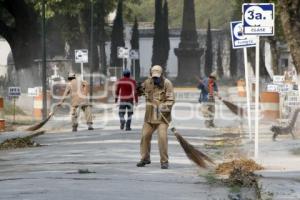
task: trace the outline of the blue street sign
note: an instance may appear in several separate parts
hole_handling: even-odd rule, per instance
[[[256,36],[246,35],[244,35],[243,30],[243,26],[242,21],[235,21],[230,23],[231,27],[232,46],[234,49],[238,48],[255,47],[256,45]]]
[[[8,93],[9,97],[19,97],[21,94],[21,88],[19,87],[9,87],[8,89]]]
[[[250,3],[246,4],[243,4],[243,10],[242,8],[243,16],[243,20],[244,34],[246,35],[269,36],[273,36],[274,34],[275,22],[275,6],[272,2],[272,4],[268,3]]]

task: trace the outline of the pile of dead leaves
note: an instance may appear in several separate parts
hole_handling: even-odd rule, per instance
[[[234,160],[232,161],[219,164],[216,169],[216,173],[222,175],[229,175],[236,169],[240,169],[243,171],[247,172],[251,172],[264,169],[261,165],[257,164],[254,160],[250,159],[242,159],[238,160]]]
[[[19,138],[8,139],[4,141],[4,142],[0,144],[0,150],[6,150],[11,149],[22,148],[33,147],[40,146],[40,145],[32,141],[30,137],[26,137],[22,138],[18,137]]]
[[[225,183],[231,186],[248,187],[253,187],[257,190],[258,186],[257,179],[257,177],[253,172],[257,170],[262,170],[263,168],[261,165],[257,164],[254,160],[250,159],[241,159],[239,160],[235,160],[228,162],[223,163],[218,165],[216,169],[216,173],[222,175],[229,175],[228,178],[223,180]]]
[[[235,168],[231,171],[229,176],[228,179],[224,180],[228,184],[231,186],[249,187],[257,186],[257,176],[252,172],[247,171],[240,167],[236,168]]]

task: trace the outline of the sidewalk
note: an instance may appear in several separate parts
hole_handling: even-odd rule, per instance
[[[261,120],[259,124],[259,153],[258,158],[255,159],[257,163],[261,164],[265,169],[261,171],[257,171],[256,173],[259,177],[258,181],[261,191],[262,199],[264,200],[268,199],[277,200],[300,200],[300,144],[299,139],[300,137],[299,132],[296,132],[296,140],[292,139],[291,135],[279,135],[276,142],[272,140],[272,133],[270,129],[272,125],[276,124],[276,122],[264,121]],[[237,103],[241,103],[240,105],[246,104],[246,98],[236,98],[235,89],[233,88],[229,88],[229,98]],[[254,141],[250,143],[246,143],[245,147],[251,156],[254,157]],[[252,122],[252,129],[254,130],[254,119]],[[247,128],[247,122],[243,125]],[[254,138],[254,131],[253,135]]]
[[[259,183],[261,186],[261,192],[265,197],[270,196],[275,200],[289,200],[287,199],[300,200],[300,146],[299,139],[293,140],[292,141],[291,136],[287,135],[288,136],[281,136],[275,143],[271,139],[261,141],[260,144],[259,157],[257,160],[257,162],[262,164],[265,168],[265,170],[257,172],[257,174],[262,176],[259,179]]]

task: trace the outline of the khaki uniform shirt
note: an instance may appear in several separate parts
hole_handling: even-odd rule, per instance
[[[146,102],[145,122],[154,124],[167,123],[171,122],[171,113],[172,107],[175,102],[174,91],[172,83],[167,79],[164,78],[159,86],[154,85],[152,78],[148,78],[143,84],[143,89],[145,94]],[[167,120],[168,122],[165,121],[161,116],[161,114],[163,114]],[[155,101],[157,101],[159,105],[156,105]]]
[[[67,96],[71,97],[71,104],[73,107],[81,105],[88,105],[89,101],[88,97],[89,91],[88,84],[86,81],[82,81],[78,79],[73,79],[67,84],[66,89],[63,96],[63,101]]]

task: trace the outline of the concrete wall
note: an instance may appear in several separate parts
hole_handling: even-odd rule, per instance
[[[6,40],[5,40],[2,38],[0,38],[0,76],[6,76],[7,72],[7,60],[8,54],[9,54],[11,50],[9,45]]]
[[[223,67],[225,72],[225,76],[230,77],[229,68],[229,62],[231,43],[229,35],[223,30],[212,30],[213,46],[213,68],[216,69],[217,67],[217,53],[218,43],[220,42],[221,46]],[[152,52],[153,36],[153,28],[141,28],[140,31],[140,54],[141,72],[141,76],[145,77],[148,76],[151,65]],[[167,71],[170,77],[177,77],[178,68],[177,57],[175,56],[174,49],[178,47],[180,40],[180,29],[170,29],[170,48],[169,57],[167,65]],[[198,30],[198,41],[201,48],[206,49],[206,30]],[[126,47],[130,48],[131,27],[126,27],[125,29]],[[243,74],[243,56],[240,56],[240,51],[237,57],[239,66],[239,74]],[[110,42],[106,42],[107,63],[109,63],[110,49]],[[200,58],[201,62],[201,66],[199,66],[201,69],[203,75],[204,73],[204,67],[205,59],[204,54]],[[127,62],[130,64],[130,61]]]

